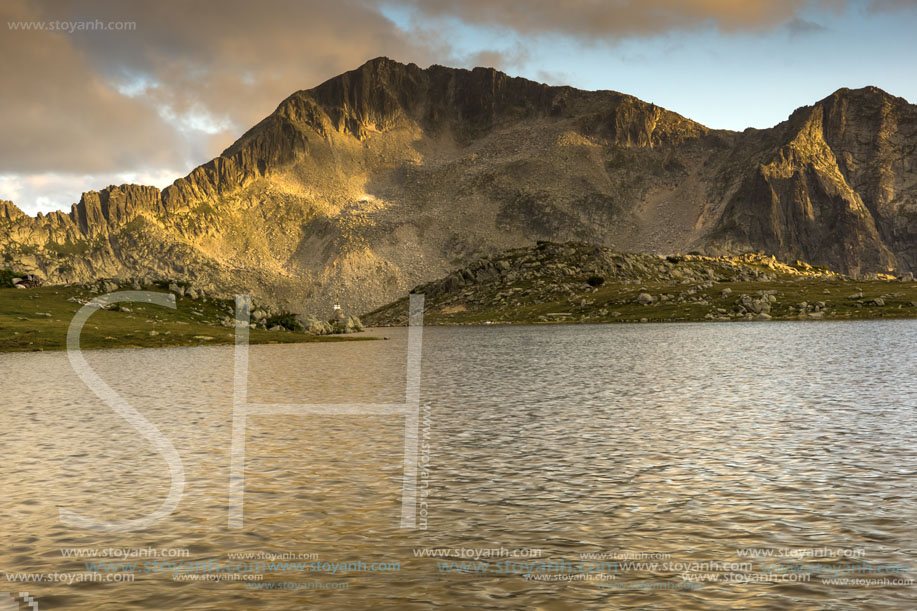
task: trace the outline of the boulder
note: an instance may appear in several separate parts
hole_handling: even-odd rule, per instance
[[[304,326],[309,333],[316,335],[324,335],[332,333],[333,329],[329,323],[318,319],[314,316],[309,316]]]
[[[638,304],[644,305],[648,305],[654,302],[654,298],[649,294],[644,292],[639,294],[636,300]]]
[[[441,288],[442,292],[446,293],[450,293],[455,291],[459,289],[464,283],[464,282],[461,276],[453,273],[448,276],[442,283]]]
[[[770,312],[771,307],[771,303],[768,296],[764,296],[757,298],[752,297],[748,295],[741,295],[739,299],[739,306],[747,312],[755,314],[766,313]]]

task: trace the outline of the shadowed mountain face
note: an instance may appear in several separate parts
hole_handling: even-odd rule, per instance
[[[917,269],[917,107],[876,89],[841,90],[769,130],[715,131],[658,107],[619,93],[546,86],[488,69],[461,70],[435,66],[425,69],[380,58],[308,90],[295,93],[218,157],[164,190],[128,184],[85,194],[70,212],[27,217],[10,202],[0,202],[0,265],[34,271],[56,283],[106,277],[157,276],[189,281],[210,291],[250,290],[299,312],[320,311],[339,300],[350,311],[367,311],[476,258],[543,240],[591,242],[624,251],[671,253],[699,250],[713,255],[762,250],[784,259],[801,259],[849,273]]]

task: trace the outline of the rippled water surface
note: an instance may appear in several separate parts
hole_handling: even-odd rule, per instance
[[[232,430],[233,347],[87,352],[95,372],[172,441],[186,475],[182,499],[174,513],[140,532],[104,533],[62,525],[60,508],[105,520],[140,518],[158,508],[170,490],[170,470],[160,453],[81,382],[64,353],[0,354],[3,385],[0,520],[0,609],[6,593],[29,592],[43,609],[582,609],[917,609],[917,586],[899,582],[917,578],[917,429],[917,323],[893,322],[439,328],[424,329],[420,427],[422,529],[400,529],[405,433],[402,415],[265,415],[249,417],[246,436],[244,528],[229,529],[227,508]],[[405,397],[407,332],[386,330],[392,341],[251,347],[249,401],[264,403],[397,402]],[[89,567],[90,560],[63,556],[61,550],[146,550],[135,566]],[[233,567],[231,554],[294,554],[303,565]],[[436,548],[461,548],[480,557],[420,557]],[[744,557],[746,548],[765,548],[772,557]],[[184,558],[162,558],[176,548],[188,550]],[[857,585],[829,583],[836,578],[858,579]],[[174,576],[165,563],[186,562]]]

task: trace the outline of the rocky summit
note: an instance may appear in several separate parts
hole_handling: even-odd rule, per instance
[[[298,313],[325,312],[336,302],[353,312],[370,310],[472,261],[509,249],[530,247],[540,240],[585,242],[626,252],[671,254],[695,251],[714,256],[763,251],[782,260],[803,260],[848,274],[917,271],[917,107],[877,89],[840,90],[769,129],[715,130],[623,93],[548,86],[487,69],[421,68],[378,58],[309,90],[295,92],[222,154],[160,192],[151,186],[123,185],[84,194],[70,211],[26,216],[12,202],[0,201],[0,253],[2,266],[30,272],[51,284],[146,277],[193,284],[214,295],[246,290]]]

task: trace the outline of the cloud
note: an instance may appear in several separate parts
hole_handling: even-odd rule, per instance
[[[466,23],[481,26],[496,26],[531,35],[554,33],[592,39],[621,38],[650,35],[711,25],[724,32],[768,29],[787,23],[808,7],[838,9],[845,7],[848,0],[820,0],[816,2],[792,0],[620,0],[613,2],[602,0],[510,0],[499,2],[491,0],[394,0],[397,4],[408,6],[420,13],[437,18],[456,18]],[[897,0],[872,0],[876,2],[893,2]]]
[[[0,198],[9,198],[16,176],[22,179],[21,197],[45,197],[64,182],[37,180],[41,176],[126,176],[177,168],[175,179],[213,157],[295,91],[308,88],[381,54],[403,61],[432,62],[432,54],[374,8],[358,0],[340,0],[332,4],[316,0],[269,0],[258,2],[235,0],[185,2],[178,0],[136,3],[107,0],[6,0],[0,10],[0,82],[0,135],[0,172],[7,178],[0,185]],[[97,22],[104,24],[133,23],[132,29],[48,29],[50,23]],[[16,29],[8,24],[43,24],[44,30]],[[79,198],[79,191],[72,193],[71,202]]]
[[[464,65],[470,67],[485,67],[494,68],[498,70],[505,71],[518,68],[526,63],[530,58],[529,50],[518,44],[509,49],[488,49],[476,52],[465,58],[458,61],[455,65]]]
[[[174,162],[178,143],[170,128],[149,105],[139,100],[129,100],[107,85],[84,55],[74,48],[71,35],[64,32],[15,31],[7,28],[0,36],[0,109],[0,131],[3,135],[0,163],[3,172],[54,171],[62,170],[88,172],[124,167]],[[2,5],[0,23],[33,21],[40,18],[40,13],[20,0],[14,0]]]
[[[244,130],[274,110],[280,101],[296,90],[307,88],[382,54],[409,60],[422,54],[392,22],[360,3],[347,0],[331,3],[313,0],[272,0],[260,2],[233,0],[184,2],[171,0],[143,3],[127,3],[111,0],[72,1],[38,0],[47,3],[47,11],[74,17],[91,12],[137,21],[136,32],[118,32],[108,37],[85,35],[78,37],[78,46],[101,72],[116,82],[126,83],[141,77],[152,83],[145,96],[177,117],[207,113],[217,123],[228,123],[234,130]]]
[[[537,78],[539,81],[549,85],[562,86],[572,82],[574,77],[564,72],[547,70],[538,70],[536,74]]]
[[[818,23],[806,19],[795,17],[785,24],[790,36],[801,36],[826,31],[827,28]]]

